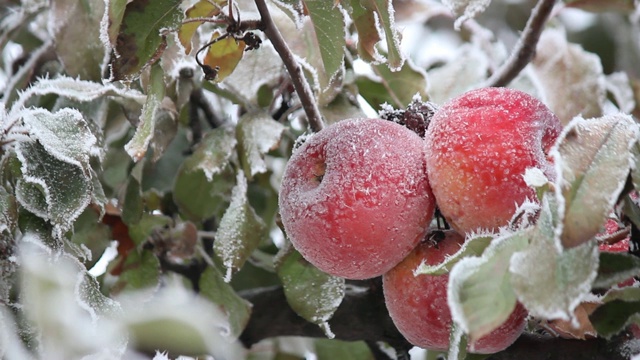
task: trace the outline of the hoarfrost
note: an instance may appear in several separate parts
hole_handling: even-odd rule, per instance
[[[606,76],[606,82],[605,82],[607,91],[612,94],[619,111],[623,113],[631,113],[636,106],[634,94],[629,77],[626,72],[616,72]]]
[[[260,113],[249,113],[245,115],[240,119],[237,130],[243,164],[246,176],[250,179],[257,174],[267,172],[267,167],[264,158],[265,154],[278,146],[281,136],[285,129],[285,126],[274,120],[266,113],[258,112]]]
[[[491,0],[443,0],[443,3],[452,11],[454,15],[458,17],[455,22],[454,26],[456,30],[460,30],[462,23],[469,19],[473,18],[477,15],[483,12],[487,9],[491,2]]]

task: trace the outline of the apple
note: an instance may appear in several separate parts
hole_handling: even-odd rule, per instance
[[[286,235],[305,259],[326,273],[350,279],[365,279],[382,275],[402,260],[424,236],[434,213],[435,203],[426,175],[423,139],[415,133],[396,123],[379,119],[347,119],[333,124],[313,135],[294,151],[285,168],[279,195],[279,208]]]
[[[435,113],[426,132],[427,173],[440,211],[454,229],[464,234],[480,230],[494,231],[508,223],[518,206],[528,199],[536,201],[535,191],[526,185],[523,176],[527,168],[539,168],[551,182],[556,177],[548,152],[561,132],[561,125],[557,117],[539,100],[521,91],[504,88],[483,88],[467,92],[445,103]]]
[[[448,274],[436,275],[414,275],[414,271],[423,261],[428,265],[436,265],[442,263],[446,257],[455,253],[464,244],[464,236],[454,231],[437,231],[431,233],[426,241],[422,242],[399,264],[383,276],[383,289],[386,305],[393,322],[404,337],[413,345],[430,350],[443,351],[449,348],[450,331],[452,320],[447,301]],[[525,328],[527,313],[522,304],[518,303],[507,320],[493,331],[477,340],[469,350],[478,353],[494,353],[505,349],[517,339]]]

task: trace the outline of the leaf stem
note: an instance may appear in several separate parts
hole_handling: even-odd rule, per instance
[[[324,128],[324,123],[310,87],[304,76],[301,66],[298,63],[273,21],[265,0],[254,0],[261,17],[264,27],[264,32],[269,39],[280,56],[285,65],[308,119],[310,130],[314,132],[318,132]]]
[[[540,0],[532,11],[531,15],[514,49],[509,58],[485,83],[484,87],[502,87],[508,85],[526,66],[531,61],[535,55],[537,44],[545,24],[551,13],[555,4],[556,0]]]

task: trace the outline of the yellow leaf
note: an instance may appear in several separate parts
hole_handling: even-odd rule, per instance
[[[227,5],[227,0],[200,0],[185,11],[185,20],[200,18],[213,17],[219,14],[221,8]],[[178,33],[179,40],[185,49],[186,53],[189,54],[192,48],[191,40],[197,29],[204,21],[194,21],[192,22],[187,22],[182,25]]]
[[[231,37],[227,37],[214,43],[209,49],[203,63],[213,68],[217,68],[217,77],[213,80],[218,83],[231,74],[243,56],[246,45],[244,41],[235,39]],[[217,30],[212,36],[211,40],[213,40],[222,34]]]

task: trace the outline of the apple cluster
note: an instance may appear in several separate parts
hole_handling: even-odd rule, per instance
[[[548,153],[562,129],[558,118],[539,100],[521,91],[502,88],[485,88],[470,91],[443,104],[432,117],[423,137],[395,122],[379,119],[351,119],[340,121],[313,135],[294,151],[284,172],[279,199],[280,214],[288,238],[303,257],[320,269],[330,274],[350,279],[363,279],[382,276],[386,304],[390,315],[400,332],[415,346],[442,351],[448,348],[452,317],[447,304],[448,275],[414,275],[414,270],[422,263],[437,265],[460,248],[468,234],[478,231],[495,231],[509,222],[518,206],[527,200],[536,201],[535,191],[525,183],[523,176],[528,168],[538,168],[551,180],[555,179],[554,167]],[[494,353],[508,347],[524,329],[527,312],[519,303],[507,321],[491,333],[475,341],[469,350],[480,353]],[[446,231],[429,231],[436,207],[454,230]]]

